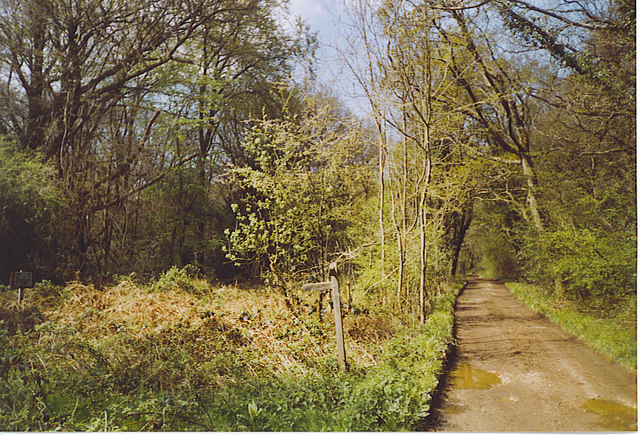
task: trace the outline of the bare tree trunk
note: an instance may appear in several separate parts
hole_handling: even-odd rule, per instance
[[[543,232],[543,226],[538,204],[536,193],[537,185],[537,180],[529,156],[521,156],[521,163],[523,174],[525,178],[527,186],[527,203],[532,222],[538,232]]]
[[[385,235],[385,225],[384,220],[385,216],[384,212],[385,196],[385,182],[384,173],[385,167],[386,139],[382,124],[383,120],[378,120],[379,126],[378,125],[379,133],[379,160],[378,164],[379,176],[379,215],[378,220],[380,235],[380,240],[381,250],[380,254],[381,262],[381,276],[385,277],[385,242],[386,244]]]
[[[44,53],[46,41],[46,27],[40,16],[36,6],[31,4],[29,13],[30,13],[34,28],[33,43],[33,55],[31,69],[31,80],[26,89],[28,104],[28,115],[26,129],[26,144],[32,149],[37,149],[42,146],[44,139],[44,132],[43,130],[45,122],[44,91],[45,84],[44,71]]]
[[[432,170],[432,158],[430,150],[430,127],[426,124],[424,133],[425,147],[425,154],[424,169],[425,173],[423,187],[421,185],[420,201],[418,213],[420,217],[420,284],[419,288],[420,298],[420,310],[419,317],[421,324],[426,320],[427,306],[430,302],[427,293],[427,271],[428,259],[427,240],[426,203]]]
[[[425,173],[424,187],[421,195],[420,218],[421,255],[420,284],[420,323],[426,322],[427,306],[431,302],[427,296],[427,264],[428,258],[427,243],[425,206],[432,173],[431,132],[431,124],[433,115],[431,78],[431,48],[429,40],[429,31],[427,26],[424,39],[425,67],[423,70],[423,79],[426,85],[426,94],[423,99],[424,109],[425,114],[424,119],[423,145],[425,161],[424,162],[426,174]],[[428,23],[428,8],[424,8],[425,19],[425,23]]]
[[[386,113],[380,101],[381,97],[379,87],[379,81],[376,75],[376,65],[380,64],[372,57],[378,53],[370,39],[371,31],[368,26],[367,17],[369,6],[366,1],[361,0],[352,2],[353,21],[358,37],[362,39],[366,56],[366,67],[362,69],[358,67],[357,62],[353,62],[349,56],[344,57],[345,62],[365,92],[372,111],[378,134],[379,143],[378,156],[378,173],[379,195],[378,220],[380,247],[380,257],[381,265],[380,278],[386,280],[385,265],[386,261],[385,250],[386,239],[385,230],[385,210],[386,190],[384,173],[386,165],[387,139],[386,126]]]
[[[406,233],[404,233],[401,225],[398,221],[395,212],[396,206],[393,193],[390,196],[392,204],[391,216],[394,227],[396,231],[396,238],[399,261],[398,270],[398,275],[396,287],[396,302],[398,310],[402,310],[402,294],[404,286],[405,278],[406,254],[405,241]]]
[[[471,221],[471,212],[463,211],[461,218],[462,220],[458,227],[454,236],[454,249],[450,274],[453,277],[457,274],[459,258],[465,235],[470,225]]]

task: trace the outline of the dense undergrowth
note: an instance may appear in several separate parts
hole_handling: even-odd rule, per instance
[[[534,285],[509,282],[507,286],[511,292],[530,308],[544,315],[567,331],[575,335],[597,350],[633,370],[637,370],[637,342],[636,303],[635,298],[630,297],[620,303],[611,306],[607,309],[589,307],[556,297],[540,287]]]
[[[0,361],[0,429],[14,431],[139,431],[162,430],[217,431],[263,430],[276,431],[347,431],[412,430],[428,412],[431,396],[442,368],[443,358],[452,338],[454,291],[442,293],[425,325],[409,327],[383,310],[355,314],[353,309],[345,316],[346,347],[351,370],[347,373],[338,372],[330,312],[322,318],[302,298],[292,311],[281,296],[267,289],[214,288],[197,276],[197,270],[173,268],[154,283],[143,285],[128,277],[120,277],[118,285],[101,290],[76,282],[63,287],[40,282],[21,303],[10,291],[1,294]]]

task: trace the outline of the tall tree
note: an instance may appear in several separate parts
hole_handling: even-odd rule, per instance
[[[177,86],[176,77],[185,65],[197,65],[199,75],[212,81],[199,80],[197,87],[210,89],[199,93],[201,97],[218,93],[227,100],[252,91],[268,97],[270,91],[267,83],[294,51],[292,39],[279,39],[271,12],[280,3],[275,1],[198,0],[187,2],[174,0],[122,2],[86,0],[7,0],[0,3],[0,75],[5,81],[0,91],[7,102],[0,117],[0,130],[16,138],[21,147],[37,150],[53,163],[72,203],[74,261],[68,268],[83,271],[93,268],[107,269],[115,232],[119,232],[125,247],[135,207],[131,207],[141,191],[163,179],[171,168],[179,167],[194,159],[200,164],[200,186],[204,188],[207,175],[204,169],[217,121],[212,119],[208,104],[195,93],[190,97],[201,121],[196,147],[182,146],[180,155],[165,149],[177,140],[167,135],[177,132],[169,127],[182,112],[172,113],[166,97],[168,87]],[[234,107],[223,106],[215,110],[229,118]],[[198,223],[201,236],[205,228],[201,219]]]
[[[368,50],[370,60],[363,69],[369,74],[359,74],[360,80],[368,93],[375,118],[390,132],[385,155],[385,166],[379,168],[385,176],[381,181],[386,193],[387,224],[395,233],[396,248],[394,252],[396,275],[394,298],[396,307],[414,311],[420,319],[425,317],[441,281],[446,279],[453,266],[456,242],[451,241],[450,232],[461,232],[453,238],[459,241],[468,225],[458,225],[458,219],[466,220],[471,209],[469,192],[457,183],[466,178],[457,176],[452,169],[464,167],[467,158],[464,150],[464,119],[444,98],[451,95],[451,55],[446,41],[441,36],[436,25],[443,16],[442,12],[419,3],[403,1],[385,1],[377,8],[370,4],[356,12],[358,28]],[[384,100],[384,110],[379,109]]]

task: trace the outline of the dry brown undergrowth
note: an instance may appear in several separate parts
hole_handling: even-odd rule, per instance
[[[62,292],[62,296],[54,306],[33,292],[27,292],[27,298],[19,305],[15,297],[6,294],[1,298],[0,313],[13,313],[39,307],[43,314],[42,318],[75,328],[83,339],[96,342],[124,330],[133,338],[138,339],[171,330],[175,333],[177,327],[199,332],[199,340],[218,339],[224,334],[231,345],[247,345],[255,351],[260,360],[255,363],[262,366],[268,365],[283,370],[299,365],[302,370],[304,361],[322,358],[336,351],[332,315],[327,313],[321,326],[325,336],[313,335],[303,324],[317,322],[317,315],[299,314],[296,318],[286,306],[284,299],[279,293],[263,290],[246,290],[235,287],[212,288],[204,281],[197,283],[210,290],[197,297],[178,288],[167,291],[152,291],[129,280],[122,280],[118,285],[101,290],[78,282],[70,282]],[[400,325],[382,316],[368,315],[346,315],[344,320],[347,357],[353,363],[364,367],[376,363],[372,350],[376,345],[391,337]],[[240,340],[228,340],[233,330]]]

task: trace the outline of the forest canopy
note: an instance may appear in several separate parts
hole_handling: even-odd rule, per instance
[[[435,0],[350,1],[348,36],[352,53],[344,53],[345,62],[369,102],[370,117],[360,120],[313,73],[317,36],[301,21],[294,32],[277,18],[287,4],[278,0],[135,0],[1,0],[0,7],[0,282],[8,283],[10,271],[33,270],[36,279],[104,281],[119,273],[153,277],[174,266],[195,265],[213,280],[260,280],[287,294],[293,284],[324,275],[328,263],[337,260],[364,291],[379,294],[387,305],[424,317],[444,281],[482,266],[495,275],[542,282],[549,290],[578,300],[634,298],[636,278],[636,163],[635,2],[627,0],[588,0],[555,2]]]

